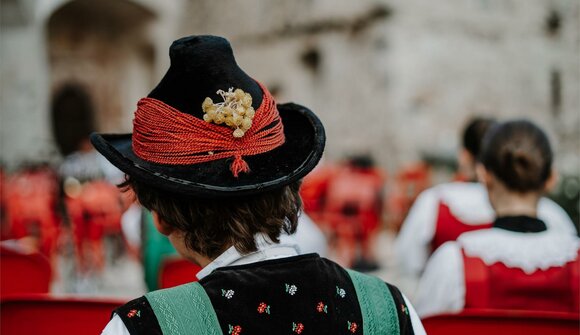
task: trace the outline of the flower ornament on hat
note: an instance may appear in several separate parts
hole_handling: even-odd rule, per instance
[[[251,95],[240,89],[233,90],[231,87],[227,92],[220,90],[216,91],[224,100],[224,102],[218,103],[214,103],[210,97],[207,97],[202,104],[202,108],[205,113],[203,117],[204,121],[219,124],[224,123],[234,129],[233,136],[240,139],[252,125],[252,121],[255,115],[255,112],[251,105],[252,101]]]
[[[223,38],[215,36],[191,36],[174,41],[169,50],[171,65],[163,78],[148,96],[138,101],[134,117],[132,134],[91,134],[91,140],[96,149],[121,170],[135,178],[165,191],[205,197],[238,196],[259,193],[287,185],[303,177],[316,166],[324,150],[325,138],[324,128],[316,115],[306,107],[293,103],[277,104],[266,87],[245,73],[236,62],[229,42]]]

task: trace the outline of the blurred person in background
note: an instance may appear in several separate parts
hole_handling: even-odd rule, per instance
[[[65,180],[68,178],[73,178],[80,182],[84,182],[94,180],[106,180],[112,184],[117,184],[123,182],[123,173],[108,161],[92,147],[88,137],[81,140],[76,151],[66,155],[59,167],[59,175]]]
[[[315,254],[299,255],[295,245],[278,243],[281,232],[294,233],[302,205],[298,192],[300,179],[313,169],[322,155],[325,142],[324,128],[314,113],[302,106],[293,103],[277,105],[266,87],[255,81],[237,66],[229,41],[215,36],[190,36],[175,41],[170,48],[170,67],[165,76],[148,97],[140,100],[135,114],[133,133],[122,135],[92,135],[92,142],[101,153],[128,175],[125,185],[133,190],[141,204],[152,211],[155,227],[168,238],[181,255],[203,268],[197,275],[199,281],[164,290],[151,292],[118,308],[102,334],[132,334],[189,333],[193,329],[223,334],[308,333],[324,334],[361,333],[372,328],[404,334],[425,334],[421,324],[412,307],[399,290],[377,278],[347,270]]]
[[[59,194],[58,179],[54,170],[47,164],[24,165],[16,171],[3,177],[1,192],[2,210],[2,233],[1,238],[5,246],[9,245],[26,252],[39,252],[50,258],[54,262],[53,257],[57,248],[61,218],[58,210]]]
[[[338,166],[327,182],[323,207],[323,219],[334,241],[334,247],[337,259],[345,265],[363,271],[377,270],[378,266],[372,248],[372,242],[380,226],[382,215],[383,194],[385,179],[384,174],[375,165],[373,158],[369,155],[362,154],[349,157],[342,165]]]
[[[303,211],[299,214],[296,232],[293,234],[282,233],[280,237],[281,243],[291,243],[297,245],[299,254],[317,253],[322,257],[328,257],[328,245],[327,238],[317,224],[312,220],[308,214]]]
[[[115,185],[123,182],[123,173],[108,161],[97,151],[93,148],[87,136],[79,141],[76,150],[66,155],[58,170],[62,183],[64,207],[71,234],[74,247],[75,263],[80,286],[77,290],[84,291],[94,289],[84,285],[91,284],[89,278],[102,274],[108,262],[113,263],[127,251],[135,258],[138,253],[140,229],[140,209],[137,204],[133,204],[130,198],[122,194]]]
[[[476,161],[481,149],[481,143],[486,132],[497,123],[492,119],[477,117],[468,122],[462,134],[462,147],[458,155],[459,167],[459,173],[465,181],[460,181],[437,185],[422,192],[412,206],[404,222],[395,243],[396,260],[398,268],[402,273],[416,277],[421,274],[430,255],[439,247],[446,242],[455,240],[463,233],[468,231],[491,228],[495,214],[489,202],[485,186],[476,181]],[[572,221],[565,211],[558,205],[548,198],[541,197],[538,203],[538,216],[546,222],[548,229],[576,236],[576,230]]]
[[[316,222],[320,224],[324,218],[324,211],[329,183],[338,170],[337,164],[328,162],[323,155],[323,157],[317,166],[303,179],[300,191],[301,198],[303,202],[304,211]]]
[[[443,244],[431,257],[420,281],[415,302],[420,315],[425,316],[447,312],[456,312],[466,308],[535,310],[550,311],[579,312],[579,262],[578,257],[580,241],[575,235],[549,228],[551,217],[539,217],[542,195],[551,189],[556,180],[555,172],[552,166],[553,154],[547,137],[541,129],[529,121],[518,120],[504,123],[491,129],[484,139],[478,175],[487,192],[496,217],[490,229],[466,232],[455,241]]]
[[[57,90],[52,102],[53,116],[53,126],[57,145],[64,158],[58,169],[62,184],[63,207],[65,227],[69,228],[73,240],[78,273],[101,272],[106,262],[113,263],[129,249],[131,255],[137,255],[140,231],[140,217],[135,216],[141,212],[138,206],[130,203],[127,197],[123,197],[115,185],[123,181],[124,174],[93,148],[88,137],[95,129],[95,103],[91,97],[88,87],[76,81],[65,81]],[[105,249],[105,244],[110,247]]]

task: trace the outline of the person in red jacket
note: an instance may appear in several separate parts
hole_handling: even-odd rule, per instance
[[[350,157],[342,166],[338,167],[328,182],[324,207],[324,218],[337,240],[337,247],[342,253],[340,258],[344,265],[363,271],[375,270],[378,266],[372,251],[372,240],[380,227],[382,216],[383,192],[385,181],[384,173],[376,166],[372,157],[364,154]]]
[[[477,175],[487,189],[490,203],[496,215],[492,228],[464,233],[454,242],[447,242],[436,251],[428,262],[419,286],[415,301],[418,313],[422,316],[458,311],[467,308],[505,309],[579,312],[580,263],[578,257],[580,241],[577,236],[547,229],[548,223],[539,218],[539,202],[543,193],[555,182],[555,173],[552,167],[553,153],[547,137],[541,129],[529,121],[517,120],[504,123],[494,128],[485,136]]]

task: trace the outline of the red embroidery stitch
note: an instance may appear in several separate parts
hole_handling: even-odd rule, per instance
[[[140,316],[140,311],[135,309],[133,309],[128,312],[127,317],[132,318],[135,316],[141,317]]]
[[[229,334],[232,335],[240,335],[242,331],[242,327],[238,325],[234,326],[228,325],[229,327]]]
[[[354,322],[351,323],[350,321],[346,322],[348,323],[348,329],[351,333],[355,333],[358,328],[358,325]]]
[[[301,334],[304,329],[304,325],[301,323],[293,323],[293,328],[292,330],[297,334]]]
[[[326,305],[322,302],[320,302],[318,303],[316,308],[319,313],[327,313],[327,305]]]
[[[270,314],[270,306],[265,303],[266,302],[261,302],[256,310],[261,314],[265,312],[265,313]]]

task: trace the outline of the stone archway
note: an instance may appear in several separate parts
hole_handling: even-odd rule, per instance
[[[66,138],[72,140],[78,135],[70,136],[56,133],[70,126],[70,120],[85,120],[92,130],[107,132],[117,132],[130,131],[130,123],[135,101],[146,93],[151,86],[155,56],[151,41],[150,24],[155,18],[155,13],[133,2],[126,0],[100,0],[96,1],[76,0],[68,2],[56,10],[47,20],[47,46],[49,59],[53,128],[57,142]],[[55,108],[65,95],[69,121],[62,117],[62,109]],[[58,143],[64,155],[71,144]],[[94,112],[94,116],[81,115],[89,110]],[[79,103],[76,116],[74,103]],[[89,100],[90,107],[82,105]]]
[[[95,130],[94,121],[94,109],[93,104],[89,96],[84,87],[75,83],[67,83],[62,88],[58,89],[54,95],[51,107],[52,127],[56,143],[62,155],[67,155],[79,149],[79,145],[88,138],[88,135]]]

